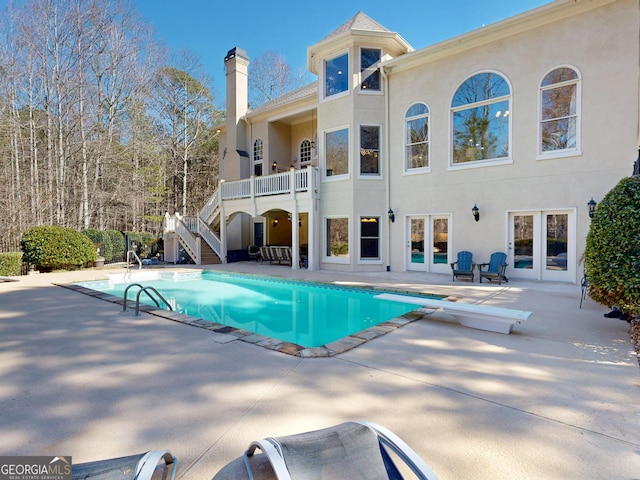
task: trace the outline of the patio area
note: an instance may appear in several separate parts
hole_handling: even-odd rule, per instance
[[[293,270],[289,267],[245,262],[207,267],[213,269],[346,283],[388,286],[460,297],[462,301],[533,311],[533,316],[508,335],[465,328],[454,322],[418,320],[331,358],[301,358],[242,342],[233,337],[145,314],[136,317],[132,311],[122,312],[119,306],[53,284],[101,278],[108,270],[33,275],[0,285],[0,451],[4,455],[71,455],[76,463],[166,448],[179,458],[177,479],[207,480],[243,453],[251,440],[302,432],[360,419],[376,421],[403,438],[442,479],[638,479],[640,468],[640,371],[626,322],[602,317],[606,309],[587,298],[579,310],[580,286],[513,281],[500,285],[451,280],[451,276],[408,273],[347,274]]]

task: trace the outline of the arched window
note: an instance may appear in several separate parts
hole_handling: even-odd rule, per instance
[[[429,167],[429,108],[423,103],[416,103],[407,110],[405,117],[405,170],[408,171]]]
[[[451,104],[453,133],[452,138],[452,164],[457,165],[479,161],[508,159],[510,155],[510,132],[511,92],[509,84],[503,76],[495,72],[481,72],[467,79],[456,91]]]
[[[300,165],[307,165],[311,163],[311,157],[312,147],[311,143],[308,139],[304,139],[301,144],[299,153],[300,157]]]
[[[263,162],[264,158],[263,149],[263,143],[262,139],[256,139],[253,146],[253,167],[255,176],[263,176]]]
[[[580,75],[572,68],[568,67],[559,67],[546,74],[540,83],[540,110],[539,155],[573,152],[579,149],[578,137],[579,125]]]

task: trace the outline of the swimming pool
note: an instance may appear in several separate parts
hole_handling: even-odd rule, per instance
[[[184,273],[162,272],[145,272],[133,278],[133,282],[153,287],[169,302],[174,310],[184,314],[299,345],[307,348],[322,346],[415,310],[415,305],[377,299],[373,298],[380,290],[344,287],[329,284],[313,283],[270,277],[207,271]],[[78,285],[122,298],[125,289],[132,282],[125,282],[122,275],[112,275],[110,280],[78,283]],[[135,300],[139,288],[131,288],[128,293],[128,299]],[[139,301],[154,304],[142,295]]]

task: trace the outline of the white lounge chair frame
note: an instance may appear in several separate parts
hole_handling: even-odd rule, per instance
[[[170,469],[170,473],[169,480],[174,480],[178,462],[177,458],[169,450],[161,450],[157,451],[150,451],[143,454],[135,455],[113,459],[103,460],[74,465],[72,467],[72,476],[73,480],[112,480],[116,479],[151,480],[154,473],[160,461],[164,460],[167,469]],[[124,474],[122,468],[115,468],[118,466],[126,465],[132,462],[137,457],[138,459],[135,470]]]
[[[368,421],[358,421],[350,423],[356,423],[368,427],[376,436],[380,445],[396,454],[416,476],[419,480],[438,480],[437,476],[431,469],[406,443],[393,433],[384,427],[376,423]],[[276,438],[269,437],[262,440],[251,442],[247,450],[244,454],[244,458],[247,471],[250,480],[254,480],[250,465],[249,458],[255,453],[256,449],[260,449],[266,456],[269,460],[276,476],[280,480],[293,480],[287,467],[280,443]]]

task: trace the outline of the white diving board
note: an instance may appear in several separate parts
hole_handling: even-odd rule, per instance
[[[436,309],[455,316],[460,324],[467,327],[499,333],[507,334],[511,333],[514,325],[530,318],[533,312],[511,309],[474,304],[454,302],[396,294],[384,293],[376,295],[374,298],[385,300],[419,305],[426,308]]]

